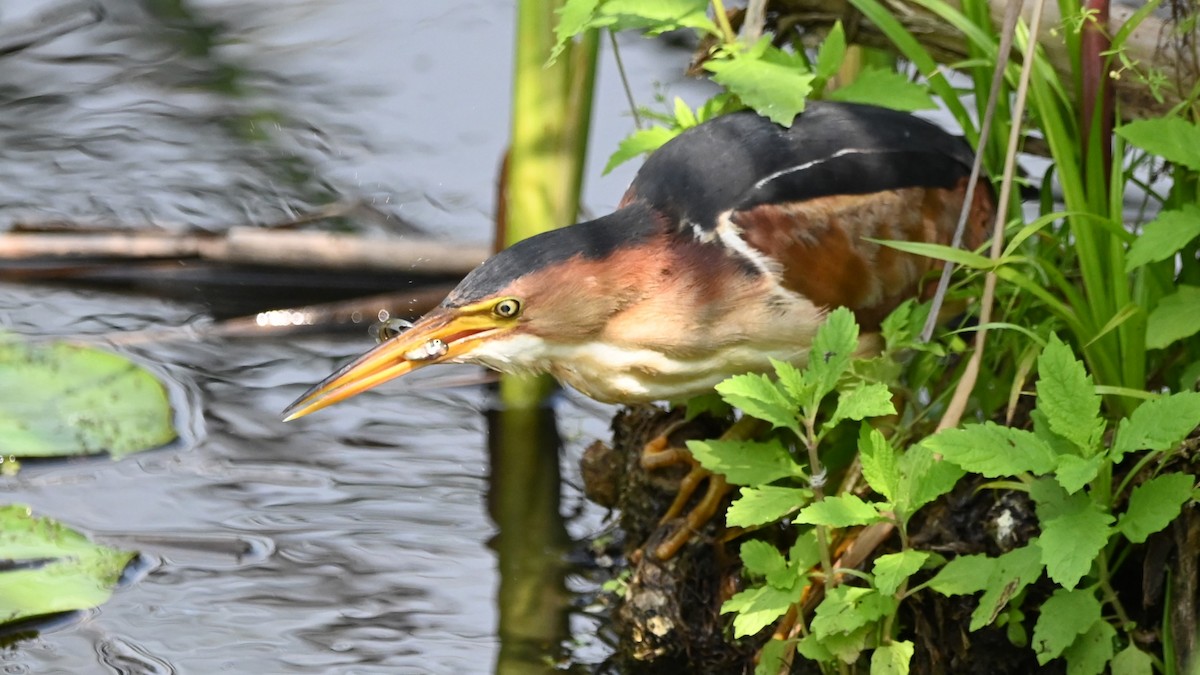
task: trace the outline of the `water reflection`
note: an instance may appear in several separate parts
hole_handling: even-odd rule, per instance
[[[590,583],[561,561],[571,543],[600,528],[603,515],[582,506],[573,468],[583,445],[607,434],[608,409],[567,396],[558,400],[557,415],[504,421],[483,416],[491,401],[482,388],[385,387],[293,424],[281,424],[277,413],[312,383],[369,346],[369,336],[236,340],[213,334],[206,305],[83,289],[0,284],[0,327],[36,336],[115,338],[146,330],[132,350],[195,394],[184,406],[203,420],[191,446],[114,461],[82,460],[35,466],[0,484],[6,501],[23,502],[111,543],[146,552],[146,575],[82,621],[0,654],[5,672],[266,673],[525,672],[561,655],[560,642],[596,632],[590,619],[570,607]],[[6,32],[55,7],[93,7],[40,0],[5,4],[0,45],[17,46],[0,58],[0,231],[26,220],[211,230],[275,221],[341,196],[364,198],[385,213],[455,240],[488,240],[495,168],[506,138],[512,2],[397,3],[392,0],[99,0],[104,18],[22,46]],[[611,69],[602,68],[594,130],[599,148],[612,148],[632,127]],[[633,42],[624,58],[647,102],[655,81],[676,81],[677,61],[657,61],[653,44]],[[589,200],[597,212],[615,205],[636,167],[630,164],[600,180],[604,151],[589,158]],[[515,428],[530,456],[489,465],[495,444]],[[394,221],[339,222],[368,232],[394,229]]]

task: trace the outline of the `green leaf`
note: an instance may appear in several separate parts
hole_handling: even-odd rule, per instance
[[[1141,235],[1133,242],[1126,257],[1125,269],[1127,273],[1146,264],[1171,258],[1200,234],[1200,207],[1193,204],[1185,204],[1176,210],[1165,210],[1159,213],[1157,217],[1144,225]]]
[[[1148,536],[1165,528],[1178,516],[1183,506],[1191,497],[1195,482],[1194,477],[1187,474],[1177,473],[1157,476],[1138,486],[1131,493],[1126,511],[1121,515],[1117,528],[1133,543],[1143,543]]]
[[[787,562],[784,557],[775,546],[767,542],[759,540],[750,540],[743,543],[740,549],[740,557],[747,572],[755,576],[764,577],[773,572],[787,568]]]
[[[1127,418],[1121,421],[1111,453],[1112,462],[1118,463],[1126,453],[1139,450],[1164,451],[1176,447],[1195,429],[1200,418],[1200,392],[1183,392],[1144,402]]]
[[[967,471],[990,477],[1012,476],[1026,471],[1039,475],[1049,473],[1057,466],[1057,458],[1049,446],[1030,432],[987,422],[983,424],[971,424],[959,429],[947,429],[925,439],[921,444],[942,455],[947,460]]]
[[[896,412],[892,399],[892,395],[887,385],[879,383],[854,386],[840,391],[836,410],[826,426],[831,428],[845,419],[859,421],[869,417],[876,417],[895,414]]]
[[[1113,658],[1110,664],[1112,675],[1153,675],[1153,660],[1151,656],[1134,645],[1130,644]]]
[[[690,128],[697,125],[698,121],[694,112],[688,104],[680,97],[676,96],[674,99],[674,106],[673,111],[675,120],[678,126],[682,129]]]
[[[827,636],[839,633],[849,633],[890,613],[896,606],[895,598],[884,596],[874,589],[855,587],[844,584],[830,590],[822,603],[817,607],[809,629],[818,636]]]
[[[813,385],[805,376],[803,372],[790,363],[771,358],[771,362],[775,371],[778,382],[782,387],[793,409],[798,409],[811,398]]]
[[[602,172],[605,176],[618,166],[634,158],[654,151],[679,134],[681,130],[676,130],[658,126],[654,126],[635,131],[619,143],[618,148],[610,157]]]
[[[845,57],[846,47],[845,32],[842,24],[838,19],[834,24],[819,47],[814,68],[816,76],[822,80],[827,80],[835,75],[841,67]]]
[[[1008,552],[996,558],[995,568],[980,599],[980,604],[972,614],[969,630],[974,631],[992,623],[1012,598],[1016,596],[1040,577],[1043,567],[1041,560],[1043,554],[1036,540],[1028,545]]]
[[[958,248],[939,244],[898,240],[881,240],[865,238],[869,241],[897,250],[937,260],[948,261],[970,269],[988,270],[995,267],[995,263],[988,257]]]
[[[900,490],[901,478],[897,454],[880,432],[865,423],[861,425],[858,448],[863,475],[870,487],[890,501],[895,501]]]
[[[1116,133],[1132,144],[1153,154],[1158,155],[1170,162],[1183,165],[1193,170],[1200,171],[1200,127],[1189,123],[1180,117],[1172,116],[1139,120],[1123,125],[1116,129]]]
[[[23,457],[49,457],[109,453],[114,459],[132,453],[163,446],[178,437],[173,425],[173,415],[166,388],[149,371],[119,355],[90,347],[59,342],[28,344],[0,336],[0,455]]]
[[[732,412],[732,408],[714,391],[688,398],[685,403],[685,420],[690,421],[705,413],[719,419],[727,417]]]
[[[811,529],[798,536],[788,554],[789,565],[799,570],[807,570],[815,566],[820,560],[820,546],[816,530]]]
[[[732,58],[708,60],[703,66],[713,74],[712,79],[736,95],[741,101],[761,115],[785,127],[789,127],[797,115],[802,112],[815,76],[805,71],[803,58],[788,54],[770,45],[770,37],[766,36],[744,53],[734,54]]]
[[[826,98],[830,100],[876,105],[908,112],[926,109],[932,109],[937,107],[925,87],[892,70],[868,67],[863,69],[853,81],[827,94]]]
[[[769,585],[755,587],[738,593],[724,603],[721,608],[721,613],[737,612],[734,622],[735,637],[743,637],[756,634],[785,614],[790,606],[799,601],[806,584],[797,582],[791,589],[782,589]]]
[[[888,350],[895,350],[905,346],[913,340],[913,333],[910,325],[913,314],[915,300],[909,299],[903,302],[884,319],[881,325],[881,334]]]
[[[794,462],[788,452],[776,438],[763,442],[728,440],[688,441],[687,446],[696,460],[707,470],[724,475],[729,483],[739,485],[761,485],[784,477],[804,475],[801,467]]]
[[[857,349],[859,329],[850,310],[844,307],[839,307],[828,314],[813,340],[806,372],[814,389],[812,402],[813,406],[836,388],[838,382],[848,369],[853,355]]]
[[[1083,635],[1079,636],[1075,641],[1063,654],[1068,664],[1067,671],[1068,675],[1099,675],[1104,672],[1105,665],[1112,659],[1114,651],[1113,643],[1116,637],[1116,629],[1106,621],[1098,621]]]
[[[1061,486],[1069,493],[1076,493],[1096,477],[1101,467],[1107,461],[1103,455],[1092,456],[1086,459],[1075,455],[1060,455],[1057,468],[1055,470],[1055,477]]]
[[[1079,581],[1090,569],[1095,559],[1108,540],[1114,518],[1101,505],[1094,502],[1083,492],[1067,496],[1056,484],[1039,481],[1032,487],[1030,493],[1037,503],[1037,512],[1041,522],[1042,532],[1039,542],[1042,550],[1042,560],[1051,579],[1068,590],[1075,588]]]
[[[788,654],[795,649],[795,640],[770,639],[762,648],[759,653],[759,659],[754,671],[755,675],[778,675],[791,661]]]
[[[642,29],[653,35],[683,28],[693,28],[709,34],[718,34],[718,30],[714,23],[707,17],[707,2],[703,0],[657,0],[653,3],[642,0],[605,0],[599,8],[598,15],[592,22],[591,26],[609,26],[614,30]]]
[[[731,503],[726,514],[726,523],[730,526],[748,528],[774,522],[799,509],[810,502],[812,498],[812,490],[805,489],[764,485],[757,487],[743,487],[739,498]]]
[[[1074,643],[1077,637],[1085,633],[1097,622],[1101,621],[1101,606],[1093,591],[1084,589],[1068,590],[1059,587],[1041,606],[1040,614],[1034,628],[1033,644],[1039,664],[1044,665],[1061,654]]]
[[[901,476],[900,488],[894,504],[897,511],[903,519],[910,517],[920,508],[952,490],[965,471],[954,463],[935,458],[935,452],[922,443],[911,447],[899,457],[899,465]]]
[[[883,595],[894,595],[902,583],[921,568],[929,557],[929,552],[908,549],[897,553],[883,555],[876,559],[873,569],[875,580],[875,586]]]
[[[765,375],[750,373],[732,377],[716,385],[715,388],[727,402],[755,418],[769,422],[776,428],[788,428],[798,435],[801,433],[796,417],[797,410],[780,389]]]
[[[1163,297],[1147,318],[1146,347],[1153,349],[1164,348],[1179,340],[1189,337],[1200,331],[1200,286],[1180,285],[1174,294]]]
[[[870,671],[871,675],[907,675],[910,671],[910,664],[914,651],[914,644],[909,641],[895,641],[888,644],[879,646],[872,655]]]
[[[995,573],[998,568],[998,558],[992,558],[982,554],[961,555],[949,561],[929,582],[929,587],[937,592],[947,596],[971,594],[983,590],[988,587],[989,580]]]
[[[107,601],[123,570],[136,554],[93,544],[81,534],[48,518],[32,516],[27,505],[0,506],[0,552],[7,564],[0,574],[0,624],[40,615],[88,609]]]
[[[1079,448],[1084,456],[1092,455],[1105,424],[1099,415],[1101,398],[1096,394],[1092,379],[1087,373],[1082,363],[1076,359],[1073,350],[1052,333],[1049,341],[1038,359],[1037,407],[1046,415],[1051,430],[1069,440]]]
[[[795,522],[816,525],[821,525],[838,528],[869,524],[883,520],[875,504],[865,502],[854,494],[844,494],[826,497],[805,507],[795,518]]]
[[[553,64],[561,54],[569,40],[589,29],[595,17],[596,9],[601,0],[566,0],[557,12],[560,18],[554,29],[557,41],[551,52],[548,63]]]

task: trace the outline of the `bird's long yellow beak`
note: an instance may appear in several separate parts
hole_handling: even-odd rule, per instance
[[[465,313],[462,309],[436,309],[406,331],[385,341],[311,388],[283,411],[284,421],[293,420],[346,399],[417,369],[433,364],[458,362],[461,356],[471,351],[480,342],[508,329],[490,313],[476,312]]]

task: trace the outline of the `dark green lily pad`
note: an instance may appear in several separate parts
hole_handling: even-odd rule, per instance
[[[83,535],[49,518],[32,516],[29,507],[22,505],[0,506],[0,625],[31,617],[93,608],[108,600],[124,569],[137,553],[95,545]]]
[[[0,455],[20,457],[50,457],[110,453],[114,458],[164,445],[177,437],[166,388],[151,372],[120,355],[87,346],[58,342],[37,344],[21,342],[9,336],[0,336]]]

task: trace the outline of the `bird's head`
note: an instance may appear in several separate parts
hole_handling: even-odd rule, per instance
[[[593,221],[537,235],[493,256],[472,271],[440,305],[405,330],[383,328],[379,345],[313,387],[284,410],[285,420],[295,419],[348,398],[420,368],[439,363],[474,363],[504,372],[543,372],[550,369],[557,347],[577,344],[597,338],[623,298],[612,290],[613,275],[624,274],[612,264],[636,237],[622,240],[609,234],[612,224]]]

